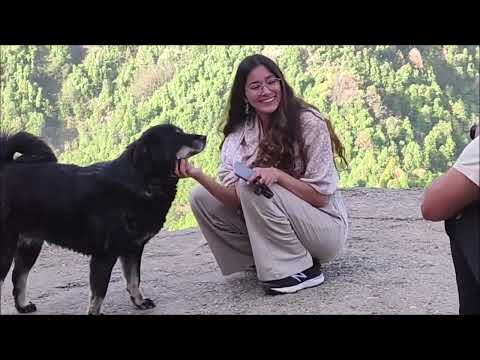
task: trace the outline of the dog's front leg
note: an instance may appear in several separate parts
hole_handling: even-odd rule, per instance
[[[117,258],[116,256],[104,255],[99,256],[97,255],[93,255],[90,262],[90,290],[91,288],[90,302],[88,310],[88,315],[97,315],[101,314],[101,307],[107,291],[113,267],[115,265]]]
[[[142,293],[140,289],[140,275],[141,259],[143,251],[143,245],[137,252],[124,256],[120,256],[120,260],[122,265],[123,272],[127,283],[127,290],[130,296],[131,300],[137,308],[144,310],[154,308],[156,304],[150,299],[144,298]]]

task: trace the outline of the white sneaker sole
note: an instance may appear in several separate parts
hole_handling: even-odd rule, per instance
[[[318,276],[314,278],[310,279],[306,281],[293,286],[288,287],[276,288],[269,288],[269,291],[286,294],[293,293],[294,293],[300,290],[312,287],[317,286],[323,283],[325,279],[323,273]]]

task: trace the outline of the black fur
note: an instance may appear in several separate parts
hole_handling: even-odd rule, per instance
[[[92,295],[89,313],[98,313],[107,289],[112,269],[117,259],[121,259],[127,281],[127,287],[137,308],[147,308],[155,306],[151,300],[143,298],[138,288],[141,257],[145,243],[161,229],[176,193],[178,179],[174,173],[178,157],[189,157],[203,150],[206,138],[200,135],[187,134],[173,125],[160,125],[148,129],[115,160],[84,167],[57,163],[55,155],[41,139],[24,132],[10,136],[0,135],[0,282],[4,279],[15,257],[15,264],[13,277],[15,305],[20,312],[34,311],[34,304],[25,305],[20,295],[25,286],[17,284],[22,275],[27,276],[40,251],[42,240],[91,256],[90,282]],[[14,153],[21,153],[20,157],[14,158]]]

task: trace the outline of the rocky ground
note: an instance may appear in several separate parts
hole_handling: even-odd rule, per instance
[[[321,286],[290,295],[266,296],[252,271],[225,277],[221,275],[207,244],[197,229],[174,232],[160,232],[147,246],[143,261],[142,280],[144,294],[156,302],[156,308],[145,311],[135,309],[129,301],[119,263],[115,266],[103,310],[105,314],[275,314],[456,314],[458,306],[454,272],[448,240],[443,229],[443,223],[432,223],[422,220],[420,210],[422,190],[361,189],[343,191],[350,215],[350,235],[345,248],[334,261],[324,266],[326,281]],[[45,245],[41,255],[29,278],[29,299],[37,305],[37,314],[85,314],[88,301],[88,258],[54,246]],[[11,293],[10,273],[3,287],[2,314],[16,314]]]

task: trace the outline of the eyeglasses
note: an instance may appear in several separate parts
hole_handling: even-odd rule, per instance
[[[247,90],[251,92],[256,94],[261,92],[264,87],[268,88],[270,91],[278,89],[281,82],[281,78],[272,77],[268,79],[264,82],[254,82],[250,84],[247,86]]]

